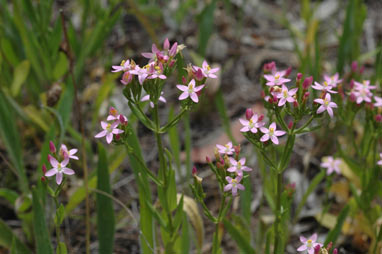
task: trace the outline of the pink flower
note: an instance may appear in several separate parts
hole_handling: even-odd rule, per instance
[[[204,60],[202,66],[201,70],[204,76],[204,77],[209,78],[217,79],[216,78],[218,77],[214,74],[219,71],[219,68],[211,68],[208,64],[206,60]]]
[[[316,82],[313,83],[315,84],[311,87],[316,90],[320,90],[325,91],[329,93],[337,93],[336,91],[332,90],[333,86],[326,81],[324,81],[322,86],[320,83]]]
[[[48,159],[53,168],[46,172],[45,175],[45,176],[50,177],[54,175],[56,175],[56,182],[59,186],[60,185],[63,179],[63,174],[69,175],[73,175],[75,172],[71,169],[66,167],[69,161],[69,157],[67,155],[62,162],[58,162],[55,158],[50,155],[48,155]]]
[[[261,127],[260,130],[265,134],[261,137],[260,141],[263,142],[267,142],[270,138],[272,142],[277,145],[279,144],[278,138],[276,137],[284,135],[287,132],[283,131],[280,131],[276,130],[276,123],[274,122],[270,124],[269,128]]]
[[[148,71],[149,72],[147,73],[151,75],[147,78],[152,79],[158,78],[161,79],[166,79],[166,77],[163,73],[163,64],[161,63],[158,64],[160,65],[150,64],[150,66]]]
[[[382,153],[380,153],[380,157],[381,161],[380,159],[377,163],[378,165],[382,165]]]
[[[287,101],[291,103],[292,103],[296,100],[295,99],[294,97],[297,92],[298,88],[294,88],[288,91],[288,88],[284,85],[282,85],[282,87],[281,92],[278,93],[276,97],[280,99],[278,103],[278,106],[283,106]]]
[[[133,77],[133,74],[132,76],[131,71],[126,71],[123,75],[121,80],[120,80],[122,84],[127,85],[132,81]]]
[[[324,79],[328,84],[329,85],[333,87],[337,87],[337,84],[340,84],[342,81],[342,79],[339,79],[339,74],[337,73],[332,76],[324,75]]]
[[[119,124],[119,122],[117,121],[111,124],[103,121],[101,123],[103,130],[94,137],[96,138],[101,138],[105,136],[106,136],[106,140],[109,145],[111,143],[113,138],[113,134],[119,134],[124,132],[123,130],[117,129],[117,127]]]
[[[268,82],[265,84],[268,86],[280,86],[290,81],[290,79],[286,79],[282,77],[285,75],[285,71],[281,72],[277,72],[274,74],[265,74],[264,77]]]
[[[353,93],[356,99],[356,103],[359,104],[360,104],[364,101],[365,102],[371,102],[371,99],[373,95],[368,88],[362,87],[357,87],[354,91]]]
[[[130,73],[138,76],[139,83],[142,85],[143,83],[149,75],[147,68],[143,67],[145,68],[139,68],[141,67],[137,66],[136,67],[134,70],[130,71]]]
[[[228,183],[228,184],[224,186],[224,191],[226,192],[231,190],[232,191],[232,195],[235,196],[237,195],[237,189],[242,190],[246,189],[244,187],[240,182],[242,178],[241,176],[238,176],[235,178],[234,179],[229,176],[227,176],[226,179]]]
[[[317,109],[317,114],[319,114],[325,111],[325,109],[328,113],[330,117],[333,117],[333,112],[332,108],[337,108],[337,104],[333,102],[331,102],[331,96],[328,92],[325,97],[325,99],[316,99],[313,101],[322,105]]]
[[[252,171],[252,169],[246,166],[245,165],[246,159],[244,158],[242,158],[238,161],[232,158],[229,158],[231,166],[226,170],[229,172],[236,172],[237,175],[242,177],[243,175],[243,171],[249,172],[247,171]]]
[[[380,97],[374,96],[374,100],[376,101],[374,104],[375,107],[382,107],[382,98]]]
[[[232,155],[234,151],[233,147],[232,142],[228,142],[227,144],[223,146],[224,145],[217,144],[216,146],[218,150],[219,153],[222,154]]]
[[[340,166],[341,162],[341,160],[339,159],[335,159],[331,156],[326,157],[326,160],[321,163],[320,166],[327,169],[327,175],[330,175],[334,170],[337,174],[341,174],[339,166]]]
[[[127,120],[126,116],[123,115],[118,113],[118,112],[114,107],[110,107],[109,112],[109,114],[107,118],[107,121],[119,121],[119,123],[126,122],[127,122]],[[123,119],[123,121],[120,120]]]
[[[150,99],[150,95],[146,95],[141,98],[142,103],[144,101],[150,101],[150,107],[153,108],[154,108],[154,104]],[[162,96],[163,94],[163,90],[161,93],[161,96],[159,97],[159,101],[163,101],[161,102],[165,103],[167,102],[165,98]]]
[[[130,60],[123,60],[120,65],[115,65],[111,67],[113,68],[112,72],[125,72],[129,70],[130,70],[131,66],[130,64]]]
[[[300,237],[300,241],[304,244],[298,248],[297,251],[301,252],[307,250],[308,252],[308,254],[314,254],[314,248],[318,245],[322,246],[322,244],[318,243],[316,243],[317,238],[317,234],[313,234],[310,238],[306,239],[305,237],[301,236]]]
[[[182,85],[177,85],[177,88],[184,92],[179,96],[179,100],[183,100],[189,97],[196,103],[198,103],[198,97],[197,92],[199,92],[204,86],[204,84],[196,87],[195,84],[195,80],[193,79],[189,82],[188,86]]]
[[[253,133],[257,133],[257,129],[263,126],[264,124],[263,122],[259,121],[258,115],[256,114],[255,114],[248,120],[250,121],[243,119],[239,119],[240,122],[243,126],[244,127],[239,130],[242,132],[246,132],[250,131]]]
[[[74,149],[68,150],[66,146],[67,145],[62,144],[60,148],[60,152],[59,152],[62,157],[68,156],[70,160],[71,159],[78,160],[80,159],[76,156],[74,155],[77,153],[78,149]]]
[[[153,62],[156,61],[157,57],[157,53],[161,53],[161,52],[154,43],[153,45],[152,43],[152,52],[146,52],[142,53],[142,56],[146,58],[150,59],[149,62]]]
[[[377,86],[372,86],[371,87],[370,82],[369,80],[365,80],[361,83],[356,81],[354,83],[356,89],[362,89],[362,88],[367,90],[369,91],[377,88],[375,87]]]

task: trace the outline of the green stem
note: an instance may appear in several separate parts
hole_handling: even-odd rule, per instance
[[[212,252],[213,254],[217,254],[219,249],[220,244],[219,237],[219,225],[221,222],[223,218],[222,217],[223,212],[225,209],[225,203],[226,197],[227,196],[223,195],[220,206],[218,215],[216,224],[215,225],[215,230],[213,238],[213,243]]]
[[[59,253],[61,253],[60,247],[61,249],[60,240],[60,235],[61,235],[59,222],[57,221],[55,221],[56,237],[57,244],[57,248],[56,252]],[[54,198],[54,199],[56,207],[56,213],[57,215],[57,210],[59,207],[59,203],[56,195]]]
[[[295,133],[297,134],[303,131],[304,129],[305,128],[311,123],[314,118],[314,116],[310,116],[312,117],[306,122],[305,123],[305,124],[296,130]]]
[[[277,188],[276,207],[277,211],[276,212],[276,219],[274,227],[275,238],[274,253],[274,254],[278,254],[278,250],[280,242],[279,226],[281,219],[280,210],[281,212],[281,205],[282,185],[282,172],[278,172],[277,175]]]

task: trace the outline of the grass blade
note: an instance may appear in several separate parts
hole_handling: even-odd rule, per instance
[[[225,219],[223,220],[224,226],[225,228],[232,238],[237,244],[240,249],[245,253],[249,254],[254,253],[252,254],[256,253],[254,249],[247,240],[242,234],[241,231],[236,228],[229,220]]]
[[[326,247],[329,242],[332,242],[335,247],[335,245],[336,241],[341,232],[342,228],[343,225],[348,214],[350,210],[350,206],[348,205],[344,207],[337,218],[337,222],[334,228],[328,234],[324,244]]]
[[[0,246],[2,246],[9,249],[12,249],[12,253],[24,254],[32,253],[16,236],[10,228],[5,224],[3,220],[0,219]]]

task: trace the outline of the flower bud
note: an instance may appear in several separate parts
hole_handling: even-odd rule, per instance
[[[290,121],[288,124],[288,129],[292,129],[293,125],[293,121]]]
[[[302,86],[304,90],[307,90],[312,83],[313,81],[313,77],[311,76],[309,77],[307,77],[303,82]]]
[[[175,60],[171,60],[169,64],[169,67],[173,67],[176,61]]]
[[[293,103],[293,105],[296,109],[298,107],[298,103],[296,99]]]
[[[254,114],[255,113],[251,110],[253,109],[248,108],[247,110],[246,108],[245,116],[246,114],[246,119],[249,120],[251,119]]]
[[[261,97],[264,98],[265,98],[265,93],[262,89],[261,93]]]
[[[47,170],[46,166],[44,163],[42,166],[42,171],[44,175],[46,174]]]
[[[355,84],[354,85],[354,81],[353,78],[350,82],[350,89],[353,89]]]
[[[366,66],[361,66],[359,72],[361,73],[359,74],[363,74],[365,67]]]
[[[45,182],[46,180],[46,179],[43,175],[41,178],[41,182]]]
[[[218,162],[222,159],[221,158],[217,148],[214,149],[215,160]]]
[[[376,116],[375,114],[375,121],[379,123],[382,122],[382,115],[381,114],[377,114]]]
[[[314,254],[320,254],[321,247],[319,246],[321,245],[316,245],[314,248]]]
[[[114,107],[110,107],[109,112],[110,115],[115,116],[119,113],[118,112]]]
[[[332,248],[333,244],[332,242],[329,242],[326,248],[329,252],[331,248]]]
[[[264,115],[262,114],[261,114],[258,119],[258,122],[262,121],[264,119]]]
[[[233,147],[235,152],[236,156],[239,156],[241,149],[240,144],[238,145]]]
[[[197,168],[194,166],[192,169],[192,175],[196,175],[197,173]]]
[[[353,93],[351,93],[349,97],[349,100],[353,102],[357,101],[356,100],[356,95]]]
[[[276,71],[276,65],[274,61],[272,61],[272,62],[264,64],[263,71],[265,74],[272,73],[274,71]]]
[[[194,71],[194,76],[196,80],[200,81],[203,80],[204,76],[201,69],[199,67],[198,69],[195,73]]]
[[[115,137],[116,141],[120,140],[120,135],[119,134],[115,134]]]
[[[292,67],[288,67],[286,71],[285,72],[285,77],[287,77],[291,74],[292,70]]]
[[[56,152],[56,148],[53,142],[51,141],[49,141],[49,145],[50,153],[55,154]]]
[[[297,76],[296,81],[301,81],[301,80],[303,76],[303,74],[302,73],[298,73]]]
[[[127,121],[125,117],[125,115],[124,117],[121,113],[119,116],[119,120],[122,125],[127,125]]]
[[[333,254],[337,254],[338,252],[337,248],[336,247],[333,251]]]
[[[187,83],[187,81],[185,77],[183,75],[182,78],[182,83],[185,84]]]
[[[351,65],[351,68],[352,72],[355,72],[353,73],[357,72],[358,66],[357,61],[353,61]]]

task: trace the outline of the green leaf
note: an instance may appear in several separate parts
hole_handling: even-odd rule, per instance
[[[209,4],[208,3],[198,17],[199,32],[198,36],[199,40],[198,46],[199,44],[198,53],[203,56],[205,55],[208,41],[213,31],[214,25],[214,13],[216,6],[216,0],[212,0]]]
[[[30,63],[28,60],[24,60],[15,67],[15,69],[13,77],[13,81],[11,87],[11,93],[14,97],[18,95],[20,91],[22,85],[25,81],[29,73],[30,67]]]
[[[32,188],[33,206],[33,219],[34,233],[36,245],[36,253],[39,254],[53,254],[53,249],[51,245],[50,235],[46,224],[46,221],[43,208],[38,195],[36,188]]]
[[[19,60],[14,50],[13,49],[11,41],[3,37],[0,41],[1,45],[1,49],[7,61],[13,66],[14,66],[18,65],[19,61]]]
[[[232,133],[230,124],[230,120],[227,113],[224,101],[224,99],[222,91],[219,89],[215,96],[215,103],[217,110],[218,108],[219,115],[222,120],[224,129],[230,140],[235,144],[237,143]]]
[[[16,192],[12,190],[5,188],[0,188],[0,197],[2,197],[4,198],[13,205],[15,204],[15,202],[19,196],[20,195]]]
[[[64,242],[60,242],[59,245],[56,250],[56,254],[67,254],[67,248],[65,243]]]
[[[53,78],[56,80],[60,79],[68,70],[69,64],[69,62],[65,54],[61,52],[60,52],[58,56],[58,60],[53,70]]]
[[[176,125],[168,129],[169,141],[170,145],[173,156],[173,158],[175,162],[178,175],[181,176],[181,172],[180,149],[179,133],[177,127],[177,125]],[[170,107],[169,116],[169,120],[174,118],[174,108],[172,107]]]
[[[65,210],[63,204],[60,204],[59,208],[56,211],[55,220],[55,224],[61,225],[65,217]]]
[[[25,193],[28,192],[28,181],[26,176],[25,169],[23,163],[22,153],[21,140],[19,135],[20,133],[17,128],[14,116],[14,112],[12,111],[10,106],[7,102],[1,90],[0,91],[0,136],[4,144],[7,149],[8,155],[12,163],[16,169],[17,174],[19,182],[19,189]]]
[[[27,254],[32,253],[25,244],[21,242],[9,227],[5,223],[1,218],[0,220],[0,246],[2,246],[6,248],[11,249],[11,253],[23,254]]]
[[[115,218],[114,213],[113,204],[111,199],[101,194],[97,193],[97,197],[96,201],[97,207],[97,227],[99,242],[99,252],[107,254],[109,253],[113,253],[114,238],[115,224]],[[110,179],[109,175],[107,158],[105,150],[99,142],[98,147],[98,153],[99,157],[97,169],[97,189],[111,195],[112,193],[110,183]]]
[[[335,245],[336,241],[341,232],[342,228],[343,225],[348,214],[350,210],[350,206],[348,205],[346,205],[342,210],[338,216],[337,218],[337,222],[335,226],[329,233],[325,241],[324,246],[328,246],[326,245],[330,242],[332,242],[335,247]]]
[[[232,239],[236,242],[238,246],[243,252],[247,254],[256,253],[254,249],[247,240],[242,234],[242,232],[235,227],[230,221],[225,218],[224,219],[223,221],[225,228],[230,235]]]

